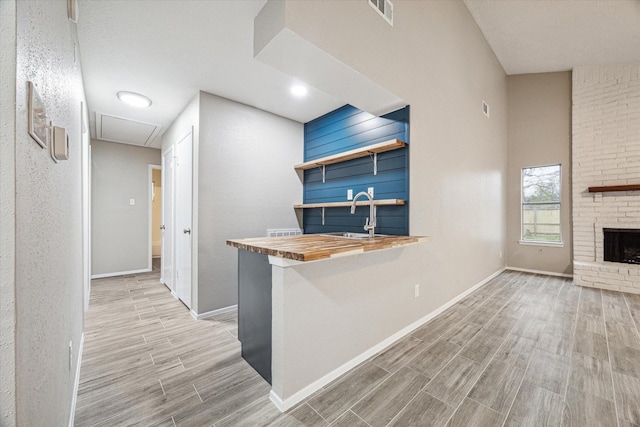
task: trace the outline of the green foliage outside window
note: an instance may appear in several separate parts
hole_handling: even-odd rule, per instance
[[[561,190],[561,165],[556,165],[526,168],[522,168],[522,240],[534,242],[561,242],[560,212]]]

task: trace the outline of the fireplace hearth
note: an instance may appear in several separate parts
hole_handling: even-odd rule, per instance
[[[632,264],[640,264],[640,229],[627,229],[603,228],[604,240],[604,261],[625,263]]]

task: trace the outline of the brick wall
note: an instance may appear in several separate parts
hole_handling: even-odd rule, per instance
[[[640,266],[603,261],[603,239],[602,228],[640,228],[640,191],[628,192],[589,193],[587,187],[632,184],[640,184],[640,64],[635,65],[575,68],[573,72],[572,153],[574,282],[580,285],[640,293]]]

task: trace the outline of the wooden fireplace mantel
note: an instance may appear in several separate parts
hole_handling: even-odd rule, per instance
[[[640,191],[640,184],[631,184],[629,185],[603,186],[588,187],[588,191],[591,193],[604,192],[631,191]]]

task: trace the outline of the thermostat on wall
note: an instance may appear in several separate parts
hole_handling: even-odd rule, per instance
[[[52,148],[51,148],[53,160],[68,160],[69,139],[65,128],[61,127],[54,126],[52,129]]]

